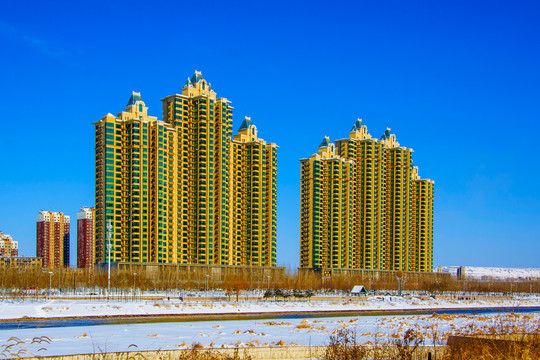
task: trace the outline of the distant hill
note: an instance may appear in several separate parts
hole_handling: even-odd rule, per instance
[[[479,279],[520,279],[529,279],[533,278],[540,279],[540,268],[512,268],[490,267],[480,267],[464,266],[465,272],[465,276],[467,277]],[[455,276],[457,273],[459,266],[440,266],[440,271],[444,273],[449,273]]]

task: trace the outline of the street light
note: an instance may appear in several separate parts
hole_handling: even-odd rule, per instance
[[[49,289],[48,296],[50,300],[51,294],[51,281],[53,273],[54,272],[49,271],[48,274],[49,272]]]
[[[208,296],[208,284],[209,276],[211,275],[207,274],[206,275],[206,296]]]
[[[268,284],[267,289],[269,292],[269,288],[271,276],[267,275]]]

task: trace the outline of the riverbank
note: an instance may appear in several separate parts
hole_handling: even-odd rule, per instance
[[[540,311],[525,313],[521,312],[483,313],[459,313],[449,314],[405,315],[321,317],[304,318],[300,316],[289,318],[231,320],[170,322],[157,321],[148,323],[88,324],[86,319],[75,325],[68,320],[60,320],[62,324],[53,324],[48,320],[42,320],[30,327],[24,327],[22,322],[13,322],[14,327],[7,329],[0,328],[0,345],[17,344],[9,349],[15,353],[23,349],[39,357],[63,355],[125,353],[149,351],[165,355],[170,350],[183,350],[192,348],[209,349],[223,348],[230,349],[272,348],[326,346],[331,336],[341,331],[350,331],[360,344],[368,346],[372,344],[391,344],[396,339],[403,336],[404,332],[409,329],[423,333],[425,337],[424,343],[428,345],[445,343],[447,336],[465,333],[492,333],[502,326],[520,333],[533,330],[540,321]]]
[[[12,328],[21,328],[20,323],[24,323],[24,327],[51,326],[58,326],[73,323],[81,326],[103,324],[139,324],[159,322],[183,322],[206,321],[253,320],[304,318],[344,317],[418,315],[466,313],[475,314],[510,312],[540,312],[540,306],[535,307],[486,307],[411,309],[365,310],[303,311],[252,313],[223,313],[215,314],[211,313],[144,315],[122,315],[59,317],[35,318],[27,317],[8,319],[0,319],[0,329],[10,328],[5,323],[13,323]],[[76,320],[87,320],[81,323]]]
[[[163,298],[162,300],[67,300],[63,299],[47,300],[0,300],[0,321],[28,321],[93,318],[126,319],[133,319],[153,321],[192,321],[196,320],[213,321],[227,318],[240,320],[245,319],[258,319],[286,317],[292,315],[307,317],[342,316],[360,316],[418,314],[429,314],[435,311],[449,312],[454,311],[497,309],[506,311],[519,308],[540,308],[540,297],[534,296],[523,298],[487,298],[477,299],[469,297],[462,299],[450,299],[386,296],[369,297],[350,299],[338,298],[278,301],[270,300],[244,300],[238,301],[216,300],[182,301],[178,299]]]

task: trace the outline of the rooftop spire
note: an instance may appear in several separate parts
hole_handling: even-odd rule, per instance
[[[188,76],[188,78],[184,84],[183,89],[194,88],[205,91],[214,92],[214,91],[210,83],[202,76],[202,72],[200,71],[195,70],[193,75],[192,75],[190,79]]]
[[[249,127],[250,126],[255,125],[252,122],[250,117],[246,116],[245,117],[238,131],[248,129]]]
[[[329,146],[331,142],[330,143],[330,138],[327,136],[325,136],[323,140],[319,146],[319,148],[324,147],[325,147]]]
[[[390,128],[388,126],[386,130],[384,133],[381,137],[381,140],[386,140],[390,138],[393,134]]]
[[[353,126],[351,130],[351,131],[355,131],[360,130],[363,125],[364,127],[363,121],[362,123],[362,119],[358,118],[354,125]]]
[[[192,84],[193,83],[194,84],[204,79],[201,72],[196,70],[195,71],[190,80]]]
[[[126,106],[126,107],[132,105],[136,105],[134,104],[138,101],[143,101],[141,96],[139,92],[132,91],[132,94]]]

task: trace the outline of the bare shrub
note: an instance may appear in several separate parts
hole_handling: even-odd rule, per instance
[[[176,360],[252,360],[252,357],[249,355],[240,356],[238,348],[235,349],[232,355],[220,352],[216,350],[209,349],[203,350],[201,344],[195,343],[190,350],[187,351],[180,355]]]
[[[355,332],[349,329],[340,329],[334,335],[330,335],[330,340],[323,357],[324,360],[355,360],[364,359],[367,354],[365,347],[358,345]]]
[[[442,359],[449,360],[466,360],[470,359],[487,360],[536,360],[540,359],[540,326],[531,329],[525,324],[519,324],[502,322],[496,327],[490,328],[488,335],[478,332],[470,334],[466,331],[461,331],[459,335],[449,339],[447,349],[446,356]]]
[[[393,341],[393,346],[394,344],[396,353],[395,355],[395,359],[404,360],[413,360],[413,355],[416,350],[423,342],[423,335],[419,332],[413,329],[408,329],[402,338],[398,338]]]

